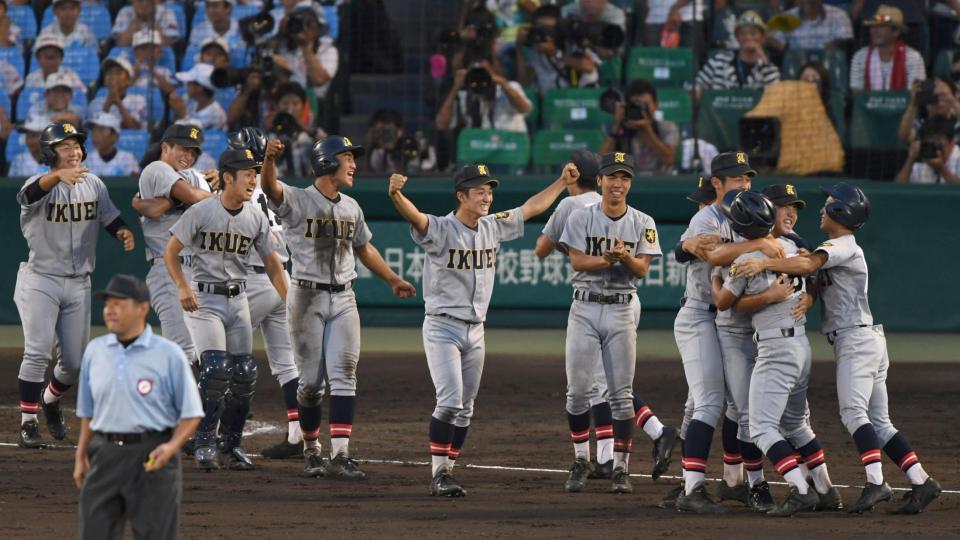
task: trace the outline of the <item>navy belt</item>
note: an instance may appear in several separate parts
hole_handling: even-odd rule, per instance
[[[828,341],[832,346],[838,334],[845,331],[858,328],[866,328],[874,326],[872,325],[861,324],[856,326],[839,329],[825,334]]]
[[[152,431],[140,433],[119,433],[95,432],[96,435],[119,446],[134,444],[138,444],[144,441],[164,436],[168,438],[172,435],[172,430],[167,430],[163,431]]]
[[[246,281],[237,281],[239,282],[223,283],[212,283],[196,282],[198,291],[208,293],[226,296],[229,298],[237,296],[244,292],[246,288]]]
[[[248,267],[249,270],[257,274],[266,274],[266,270],[265,267],[261,266],[252,265]]]
[[[334,293],[346,291],[349,287],[349,284],[331,284],[315,282],[301,279],[297,279],[296,282],[298,286],[311,289]]]
[[[757,331],[755,335],[756,342],[774,338],[779,338],[800,337],[805,335],[805,329],[802,325],[797,327],[768,329]]]
[[[717,307],[713,304],[709,304],[698,300],[685,298],[681,298],[681,306],[684,306],[705,311],[713,312],[717,312]]]

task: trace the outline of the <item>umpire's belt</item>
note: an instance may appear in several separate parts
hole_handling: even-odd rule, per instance
[[[343,284],[331,284],[315,282],[301,279],[297,279],[296,282],[298,286],[311,289],[334,293],[342,292],[347,290],[351,287],[351,283]]]
[[[227,296],[228,298],[237,296],[244,292],[246,288],[246,281],[237,281],[239,282],[221,283],[212,283],[196,282],[198,291],[208,293]]]
[[[869,325],[863,324],[850,327],[844,328],[829,332],[825,334],[828,341],[831,345],[833,345],[838,335],[846,332],[860,328],[870,328],[882,336],[883,332],[882,325]]]
[[[182,266],[191,266],[192,256],[179,256],[179,260]],[[149,263],[151,266],[160,264],[164,264],[162,257],[158,257],[150,259]]]
[[[140,433],[111,433],[96,431],[95,435],[119,446],[138,444],[145,441],[160,439],[169,440],[172,435],[172,430],[166,430],[164,431],[152,431]]]
[[[627,304],[631,302],[633,295],[631,294],[623,294],[603,295],[581,290],[575,290],[573,296],[575,300],[587,302],[593,302],[603,304]]]
[[[800,337],[805,335],[805,327],[801,326],[796,327],[775,329],[768,329],[757,331],[755,334],[755,338],[757,342],[770,339],[777,338]]]
[[[706,311],[713,312],[717,312],[717,308],[714,304],[710,304],[697,300],[684,297],[681,300],[681,306]]]

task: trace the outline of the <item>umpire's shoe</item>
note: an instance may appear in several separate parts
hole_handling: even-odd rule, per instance
[[[583,491],[592,470],[591,464],[584,458],[581,457],[576,459],[570,469],[568,478],[564,485],[565,491],[569,493],[575,493]]]
[[[249,457],[242,448],[236,446],[231,448],[222,450],[218,453],[221,465],[224,469],[236,471],[248,471],[253,470],[255,466]]]
[[[940,496],[942,489],[939,483],[934,478],[929,477],[924,484],[912,486],[912,490],[903,497],[907,502],[902,506],[894,511],[895,514],[918,514],[931,502]]]
[[[64,440],[67,435],[67,430],[62,411],[59,399],[49,404],[42,402],[42,408],[49,433],[55,440]]]
[[[651,474],[653,480],[657,480],[662,474],[668,470],[671,460],[671,456],[674,445],[677,438],[677,430],[672,427],[664,427],[660,437],[654,441],[653,452],[652,451],[654,464]]]
[[[731,488],[725,481],[721,481],[717,490],[717,496],[719,501],[724,501],[728,500],[733,501],[737,501],[749,506],[750,491],[748,487],[745,483],[739,484]]]
[[[304,451],[305,466],[302,475],[308,477],[321,477],[326,476],[329,460],[321,455],[319,448],[312,448]]]
[[[867,482],[858,501],[849,509],[848,513],[853,513],[860,514],[864,512],[872,510],[877,503],[890,500],[893,492],[890,486],[885,482],[879,485]]]
[[[633,492],[632,485],[629,478],[629,475],[624,466],[619,466],[614,469],[612,476],[611,492],[615,494],[629,494]]]
[[[828,512],[839,511],[843,509],[843,502],[839,491],[836,487],[832,487],[825,493],[818,493],[819,501],[814,509],[817,511],[821,511]],[[810,489],[816,491],[815,485],[812,479],[808,479],[807,482],[810,487]]]
[[[609,479],[612,477],[613,467],[613,459],[609,460],[601,464],[594,458],[592,458],[590,463],[591,469],[587,477],[589,479]]]
[[[327,463],[327,476],[333,478],[348,480],[366,480],[366,475],[359,468],[358,462],[342,453],[339,453]]]
[[[711,499],[707,493],[703,484],[701,482],[689,495],[682,493],[677,497],[676,504],[676,508],[680,511],[701,514],[721,514],[727,511],[725,507]]]
[[[751,509],[757,512],[764,513],[774,509],[776,505],[771,494],[769,485],[765,480],[750,488],[748,504]]]
[[[467,492],[451,475],[448,467],[441,467],[434,476],[431,482],[430,489],[431,496],[440,496],[453,498],[466,496]]]
[[[814,489],[808,489],[807,494],[800,494],[796,486],[791,486],[789,495],[784,503],[769,511],[766,515],[774,517],[788,517],[802,511],[813,511],[819,501],[819,497],[817,493]]]
[[[289,443],[287,438],[286,435],[280,443],[264,449],[261,453],[264,458],[273,459],[280,459],[303,458],[303,443],[295,444]]]
[[[39,425],[36,420],[31,420],[21,425],[18,432],[17,445],[23,448],[34,449],[44,448],[46,445],[41,438]]]

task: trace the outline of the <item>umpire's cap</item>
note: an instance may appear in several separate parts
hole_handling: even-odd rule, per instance
[[[770,234],[775,224],[776,218],[776,211],[772,202],[762,194],[754,191],[736,189],[727,192],[724,196],[722,203],[722,207],[729,221],[734,232],[748,239],[761,238]]]
[[[164,133],[161,142],[179,145],[188,148],[195,148],[201,151],[204,138],[202,129],[196,126],[187,124],[175,124],[169,126]]]
[[[140,279],[134,276],[126,274],[117,274],[110,279],[105,289],[95,292],[94,297],[100,299],[105,299],[109,297],[118,298],[130,298],[137,302],[149,302],[150,298],[149,290],[146,284]]]
[[[775,184],[765,187],[761,192],[777,206],[795,206],[800,210],[804,209],[806,203],[798,197],[795,186],[791,184]]]
[[[218,168],[222,171],[226,169],[236,170],[253,169],[260,170],[261,163],[256,160],[252,150],[248,149],[237,149],[231,148],[224,151],[219,157]]]
[[[228,135],[228,144],[231,148],[240,150],[249,149],[252,153],[256,162],[263,163],[267,144],[267,140],[261,129],[254,127],[244,127],[239,130],[232,132]]]
[[[736,151],[721,153],[714,157],[711,162],[711,176],[720,178],[727,177],[746,176],[751,177],[756,176],[757,172],[750,167],[747,152]]]
[[[861,189],[845,182],[841,182],[831,187],[822,187],[821,191],[834,200],[827,202],[824,208],[829,217],[843,226],[851,230],[859,229],[868,221],[870,212],[870,204],[869,200]]]
[[[75,139],[80,146],[82,151],[82,156],[81,161],[86,159],[87,155],[84,145],[87,137],[85,132],[81,129],[68,122],[56,122],[48,125],[43,129],[40,135],[40,143],[41,163],[52,167],[57,165],[59,157],[54,149],[55,145],[71,138]]]
[[[702,176],[698,176],[697,185],[697,190],[686,197],[692,202],[708,204],[715,202],[717,196],[716,191],[710,180],[701,175]]]
[[[335,157],[339,154],[346,152],[352,153],[355,158],[361,157],[365,152],[363,147],[352,143],[349,138],[337,135],[331,135],[313,144],[311,155],[311,165],[315,175],[320,176],[334,173],[339,167],[339,160]]]
[[[465,165],[455,174],[454,179],[455,190],[462,190],[490,184],[492,188],[498,187],[499,181],[491,176],[486,165],[479,164],[473,165]]]

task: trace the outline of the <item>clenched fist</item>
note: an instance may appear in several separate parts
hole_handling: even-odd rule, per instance
[[[408,177],[397,173],[395,173],[390,176],[389,181],[388,195],[392,197],[399,193],[401,191],[408,179]]]
[[[577,182],[578,178],[579,180],[580,173],[578,169],[575,164],[571,163],[567,163],[564,167],[562,172],[561,177],[566,185],[570,185]]]
[[[266,161],[273,161],[284,151],[284,144],[280,140],[274,139],[269,141],[268,142],[265,150],[264,159]]]

